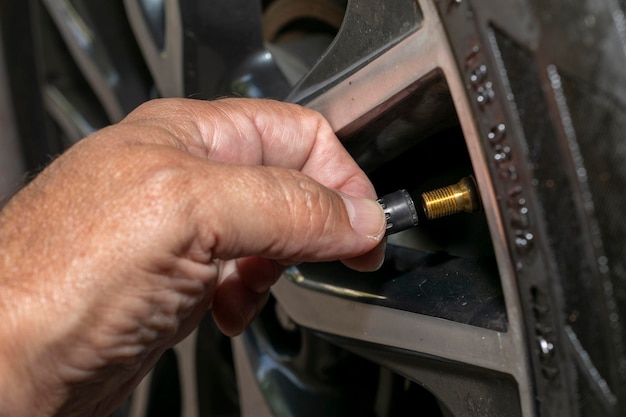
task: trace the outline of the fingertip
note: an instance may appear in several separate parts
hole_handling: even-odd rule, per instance
[[[381,268],[385,259],[386,239],[385,239],[371,251],[365,254],[353,258],[345,259],[341,261],[344,265],[359,272],[372,272]]]
[[[213,304],[211,312],[215,322],[218,327],[226,336],[233,337],[243,332],[259,313],[269,298],[269,290],[261,293],[252,291],[239,279],[226,279],[217,289],[213,300]]]
[[[248,257],[246,258],[241,258],[236,261],[239,275],[246,286],[252,291],[258,293],[266,293],[270,288],[279,278],[285,268],[276,261],[260,257]]]

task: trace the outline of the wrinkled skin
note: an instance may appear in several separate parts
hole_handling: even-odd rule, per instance
[[[138,383],[165,350],[189,334],[209,309],[223,332],[233,336],[242,331],[264,305],[271,285],[278,279],[284,265],[305,261],[343,260],[345,264],[358,270],[374,270],[382,263],[385,220],[370,182],[337,140],[330,126],[318,113],[293,105],[261,100],[224,100],[209,102],[179,99],[152,101],[141,106],[120,123],[98,131],[63,154],[9,202],[0,214],[0,410],[1,416],[108,415]]]

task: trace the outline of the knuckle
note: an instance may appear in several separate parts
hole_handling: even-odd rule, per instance
[[[135,182],[126,188],[125,197],[130,207],[135,207],[138,216],[140,213],[145,221],[156,216],[155,220],[167,218],[184,209],[189,194],[188,190],[190,181],[188,170],[183,164],[176,163],[170,159],[160,156],[152,155],[140,171],[135,173]]]

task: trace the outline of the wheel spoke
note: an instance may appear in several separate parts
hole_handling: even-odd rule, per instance
[[[352,130],[361,126],[351,126],[355,121],[362,120],[361,125],[383,112],[385,108],[400,100],[410,93],[413,84],[439,68],[439,55],[441,54],[437,38],[433,34],[433,25],[429,20],[425,19],[421,28],[394,47],[385,52],[370,63],[350,75],[323,94],[308,101],[306,105],[323,113],[327,118],[336,131],[342,132],[350,125]],[[290,97],[295,101],[299,101],[299,97]]]
[[[511,375],[519,385],[523,411],[531,411],[529,400],[531,393],[527,391],[527,370],[524,361],[518,360],[525,355],[523,345],[519,343],[519,335],[516,331],[498,332],[418,314],[361,303],[307,289],[289,279],[282,279],[274,288],[274,294],[293,320],[302,326],[337,336],[410,352],[414,352],[445,360],[490,370]],[[307,280],[303,276],[298,281]]]
[[[182,68],[183,63],[182,54],[182,25],[178,0],[161,0],[149,2],[142,0],[124,0],[130,24],[138,41],[141,50],[156,84],[159,94],[164,97],[180,97],[184,96]],[[163,16],[153,17],[148,11],[145,3],[150,3],[154,15],[158,13],[153,9],[161,9]],[[163,33],[158,32],[160,28],[156,28],[149,23],[163,19]]]
[[[147,413],[150,395],[150,390],[152,379],[153,372],[152,371],[146,375],[134,391],[133,390],[131,407],[129,413],[129,417],[145,417]]]
[[[275,286],[275,294],[292,319],[305,327],[354,339],[434,356],[497,371],[519,375],[518,362],[512,359],[517,351],[513,338],[509,333],[492,331],[445,320],[398,310],[364,304],[325,294],[320,294],[293,282],[293,279],[283,279]],[[307,279],[298,275],[295,279],[300,282]]]
[[[178,358],[179,369],[179,376],[181,384],[182,412],[180,413],[186,417],[197,417],[199,413],[198,407],[197,370],[196,351],[197,331],[196,330],[173,348]]]
[[[54,119],[63,130],[70,145],[89,135],[94,132],[101,126],[105,125],[106,121],[99,117],[96,111],[90,111],[90,105],[94,103],[85,103],[81,94],[77,92],[67,91],[61,91],[57,86],[51,85],[47,85],[43,90],[43,103],[47,111]]]
[[[310,102],[312,98],[334,86],[356,71],[371,64],[371,62],[418,29],[422,21],[422,17],[416,3],[412,0],[392,0],[386,2],[384,7],[365,7],[361,4],[354,2],[348,2],[347,7],[341,28],[331,46],[312,69],[300,82],[290,94],[287,100],[299,102]]]
[[[265,398],[259,386],[256,382],[255,370],[250,362],[250,358],[245,347],[245,336],[240,336],[233,339],[233,351],[235,359],[235,364],[238,383],[241,414],[244,417],[272,417],[272,414],[268,406]]]
[[[143,68],[137,68],[136,59],[127,38],[115,30],[125,31],[126,23],[122,19],[113,31],[109,28],[111,16],[93,16],[101,11],[98,4],[88,6],[79,0],[42,0],[46,7],[78,66],[100,101],[111,121],[118,121],[131,110],[149,97],[150,82],[142,74]],[[103,9],[117,20],[124,18],[115,7]],[[89,7],[97,8],[94,12],[89,13]]]
[[[100,39],[87,24],[69,0],[56,1],[50,0],[43,0],[62,35],[74,58],[88,81],[101,101],[111,119],[118,120],[122,118],[124,113],[121,105],[113,93],[112,87],[119,79],[119,75],[115,70],[105,51]]]

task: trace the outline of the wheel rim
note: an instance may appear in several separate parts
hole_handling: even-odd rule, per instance
[[[365,46],[356,53],[346,53],[361,30],[358,26],[363,17],[353,1],[349,3],[341,30],[321,60],[292,89],[279,69],[286,59],[275,63],[281,52],[272,48],[267,62],[260,62],[269,51],[261,38],[254,37],[254,47],[246,54],[224,60],[225,70],[234,74],[230,80],[217,82],[221,75],[209,74],[206,82],[201,75],[203,65],[188,69],[183,45],[191,9],[181,9],[174,0],[148,1],[125,0],[117,5],[116,14],[126,16],[139,46],[132,50],[125,46],[107,44],[85,2],[42,0],[46,9],[95,99],[74,94],[76,87],[48,82],[43,87],[44,107],[60,127],[67,142],[72,143],[107,123],[118,121],[139,103],[156,96],[219,95],[234,87],[246,96],[288,96],[287,100],[302,103],[323,113],[341,137],[349,139],[346,145],[367,169],[368,154],[354,138],[365,127],[414,94],[443,84],[451,97],[428,105],[439,106],[452,103],[454,116],[461,127],[472,167],[480,189],[504,299],[506,330],[499,331],[456,321],[373,304],[366,299],[378,294],[345,293],[354,289],[347,286],[335,288],[326,284],[328,274],[345,272],[326,272],[318,278],[315,268],[292,269],[274,288],[273,293],[284,312],[298,325],[330,337],[331,341],[402,374],[428,387],[445,407],[449,399],[431,379],[432,387],[423,381],[423,365],[397,367],[398,358],[374,354],[373,345],[422,355],[425,359],[467,365],[469,369],[483,370],[511,378],[517,390],[520,414],[535,415],[526,338],[514,272],[493,186],[464,82],[452,53],[435,5],[428,1],[395,1],[394,7],[407,9],[399,23],[396,15],[384,35],[371,39],[361,36]],[[182,410],[185,416],[199,416],[198,405],[196,333],[175,349],[179,362]],[[254,366],[250,364],[250,342],[243,336],[235,341],[235,354],[239,377],[256,380]],[[147,416],[151,382],[150,375],[136,391],[129,416]],[[256,409],[259,396],[267,395],[251,384],[239,387],[243,410]],[[422,244],[410,237],[402,236],[389,242],[397,247],[412,249]],[[123,65],[120,56],[142,57],[141,64]],[[258,15],[261,24],[260,5],[247,5],[249,16]],[[451,127],[448,120],[441,120],[433,129],[445,130]],[[416,143],[394,144],[397,154]],[[419,132],[425,141],[435,133],[426,130]],[[420,329],[419,333],[408,335],[406,329]],[[359,327],[359,318],[372,316]]]
[[[293,318],[304,326],[349,338],[435,356],[444,359],[505,373],[513,377],[520,388],[520,404],[523,415],[532,415],[534,411],[529,372],[523,321],[518,297],[514,271],[508,255],[508,245],[498,211],[498,207],[474,117],[470,107],[464,83],[450,49],[440,47],[447,44],[447,37],[434,4],[428,1],[420,1],[421,18],[418,29],[369,62],[367,66],[350,74],[320,95],[311,94],[305,89],[295,92],[290,98],[304,102],[324,114],[340,135],[349,136],[365,122],[372,120],[411,93],[419,82],[434,73],[442,73],[448,85],[465,139],[479,187],[498,265],[508,320],[508,332],[484,331],[475,327],[421,315],[411,315],[401,311],[384,309],[373,313],[370,306],[363,308],[353,302],[331,296],[321,302],[318,295],[314,305],[307,303],[308,291],[316,285],[316,279],[294,269],[290,279],[281,281],[275,289],[276,296]],[[363,328],[357,326],[358,318],[367,316],[369,312],[373,319]],[[420,328],[419,335],[408,336],[405,329]],[[426,335],[437,335],[430,341]],[[384,87],[372,89],[372,85]]]

